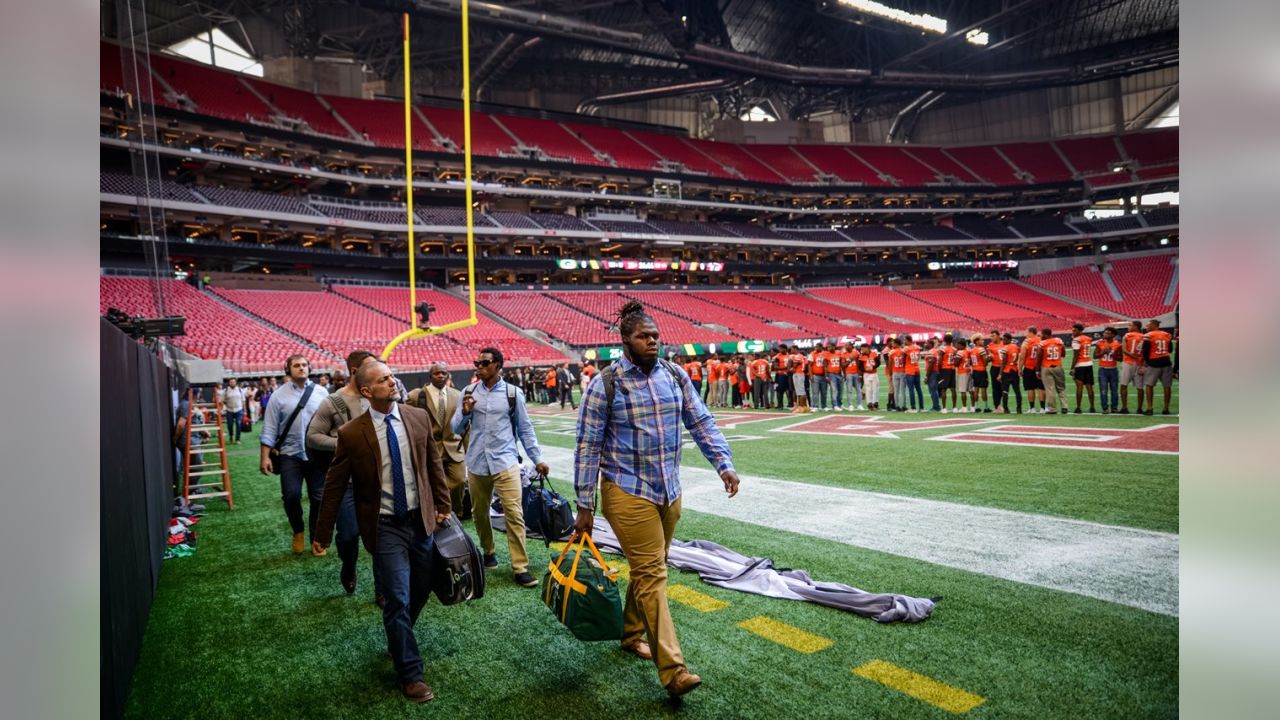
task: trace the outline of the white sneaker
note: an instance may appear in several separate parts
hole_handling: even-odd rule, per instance
[[[860,405],[855,409],[858,411],[866,411],[866,407],[864,405]]]
[[[947,414],[949,413],[949,409],[944,407],[941,411],[942,414]]]
[[[843,410],[841,406],[835,406],[833,409],[834,412],[840,412]]]

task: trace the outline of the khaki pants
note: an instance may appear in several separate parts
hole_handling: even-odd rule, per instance
[[[1041,378],[1048,406],[1055,411],[1067,407],[1067,398],[1065,388],[1065,374],[1062,366],[1056,367],[1041,367]]]
[[[455,516],[461,514],[463,510],[462,506],[466,481],[466,474],[465,463],[455,462],[445,458],[443,463],[448,489],[449,487],[452,511]]]
[[[495,491],[502,504],[507,528],[506,532],[513,570],[515,574],[527,572],[528,560],[525,544],[526,539],[522,505],[519,465],[514,465],[495,475],[480,475],[473,473],[469,474],[473,503],[473,519],[484,554],[493,554],[495,550],[489,515],[489,506]]]
[[[667,579],[667,554],[681,510],[681,499],[677,499],[663,507],[629,494],[608,480],[601,480],[601,505],[603,513],[617,537],[630,567],[624,611],[623,645],[645,638],[649,644],[662,686],[668,685],[685,666],[670,612],[666,593]]]

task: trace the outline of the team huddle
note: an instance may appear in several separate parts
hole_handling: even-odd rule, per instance
[[[910,337],[890,338],[879,349],[867,343],[819,344],[809,350],[781,344],[771,353],[711,355],[704,362],[690,355],[681,363],[709,407],[787,409],[795,413],[881,410],[880,372],[882,368],[888,392],[885,411],[960,413],[1024,413],[1024,390],[1027,414],[1069,413],[1065,368],[1069,367],[1075,390],[1075,413],[1083,413],[1086,397],[1089,412],[1095,414],[1100,400],[1102,414],[1129,414],[1129,386],[1137,388],[1136,414],[1153,415],[1155,385],[1163,385],[1163,414],[1170,414],[1174,360],[1174,337],[1150,319],[1144,332],[1140,321],[1132,321],[1121,339],[1114,328],[1106,328],[1098,340],[1084,332],[1083,324],[1074,324],[1069,347],[1048,328],[1028,327],[1020,343],[1010,334],[992,330],[988,338],[978,333],[967,338],[948,334],[919,343]],[[930,405],[924,406],[927,389]]]

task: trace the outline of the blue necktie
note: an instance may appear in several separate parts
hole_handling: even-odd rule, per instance
[[[386,425],[388,449],[390,459],[393,490],[393,515],[400,517],[408,513],[405,482],[398,439],[392,423],[393,417],[389,415],[386,418]]]

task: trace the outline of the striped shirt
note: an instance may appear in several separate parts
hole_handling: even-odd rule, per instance
[[[614,397],[611,412],[607,411],[604,384],[598,373],[587,387],[579,412],[575,458],[575,491],[579,508],[594,508],[598,478],[602,476],[630,494],[663,506],[681,496],[679,473],[682,452],[681,423],[685,426],[704,456],[718,472],[734,469],[730,450],[726,440],[685,372],[678,368],[675,378],[662,363],[656,363],[648,375],[625,357],[616,362]]]

